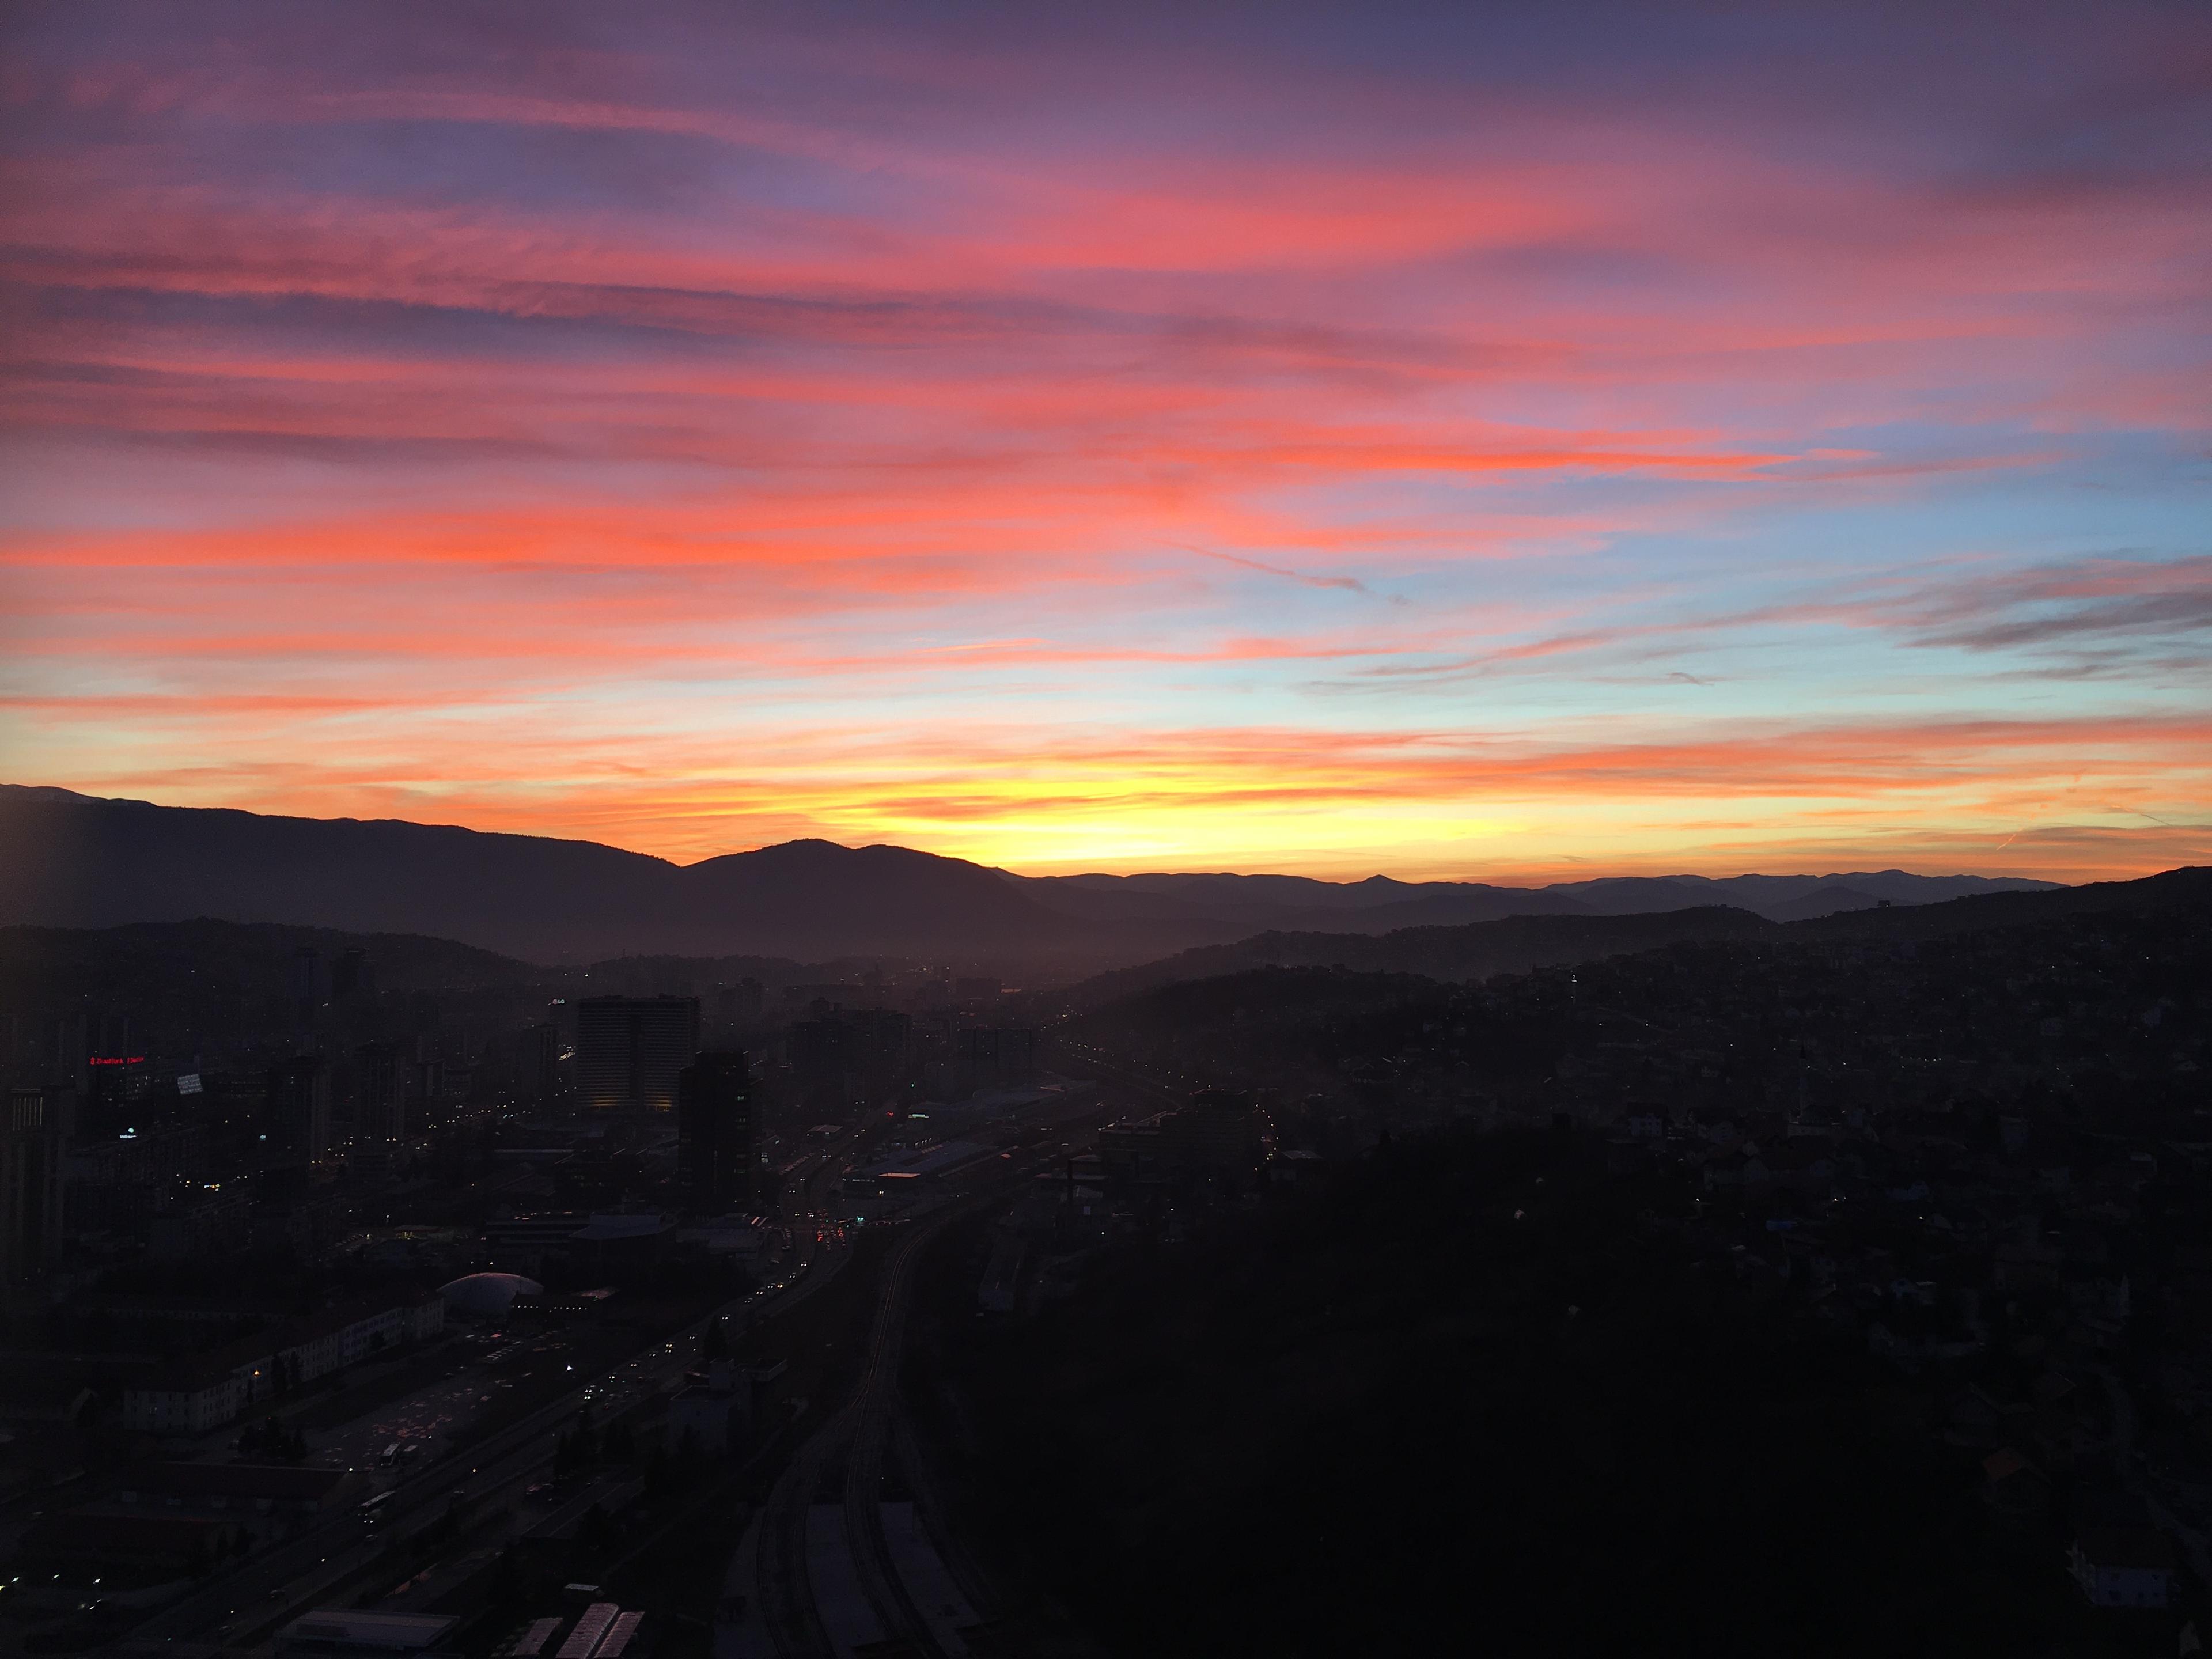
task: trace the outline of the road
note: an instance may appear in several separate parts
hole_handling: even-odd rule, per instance
[[[1087,1112],[1056,1116],[1005,1157],[951,1176],[927,1212],[910,1219],[887,1260],[862,1381],[853,1400],[799,1449],[747,1540],[767,1567],[768,1601],[777,1618],[775,1653],[825,1654],[841,1650],[822,1623],[806,1560],[811,1533],[816,1556],[844,1571],[880,1626],[910,1633],[919,1653],[963,1654],[956,1623],[981,1601],[969,1573],[957,1584],[908,1506],[894,1505],[894,1524],[887,1529],[880,1487],[886,1447],[902,1432],[896,1376],[915,1255],[956,1215],[1009,1194],[1067,1151],[1043,1136],[1076,1137],[1112,1113],[1102,1097]],[[434,1446],[404,1473],[376,1525],[368,1528],[349,1505],[146,1619],[128,1634],[137,1639],[254,1641],[306,1611],[371,1582],[392,1538],[411,1534],[456,1501],[474,1514],[515,1503],[551,1462],[554,1434],[588,1403],[605,1415],[660,1390],[696,1362],[699,1340],[713,1320],[729,1316],[742,1327],[782,1314],[822,1290],[851,1258],[842,1230],[816,1216],[823,1190],[843,1175],[858,1143],[852,1133],[787,1165],[795,1260],[785,1263],[781,1286],[735,1299],[685,1328],[675,1339],[607,1370],[464,1453]],[[842,1509],[814,1501],[835,1459],[847,1452]],[[1132,1077],[1133,1090],[1156,1089]]]
[[[551,1462],[554,1432],[569,1424],[587,1403],[604,1415],[656,1391],[696,1363],[699,1340],[712,1321],[725,1316],[748,1322],[775,1316],[805,1301],[834,1277],[850,1255],[832,1233],[819,1245],[811,1224],[793,1229],[799,1261],[787,1263],[782,1290],[736,1298],[687,1327],[674,1338],[596,1376],[579,1377],[579,1387],[474,1447],[428,1457],[392,1488],[395,1495],[374,1528],[366,1527],[351,1507],[320,1517],[303,1533],[243,1562],[239,1568],[155,1613],[130,1632],[137,1639],[247,1639],[320,1604],[330,1594],[374,1565],[390,1538],[435,1517],[457,1495],[466,1508],[480,1510],[510,1501]]]

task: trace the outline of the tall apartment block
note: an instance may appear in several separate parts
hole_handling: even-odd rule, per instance
[[[679,1075],[678,1116],[678,1182],[688,1212],[709,1218],[742,1211],[750,1201],[753,1190],[754,1132],[746,1054],[739,1050],[703,1053]]]
[[[699,1052],[701,1007],[696,997],[664,996],[653,998],[609,997],[586,999],[577,1005],[576,1079],[580,1103],[590,1111],[634,1114],[666,1113],[676,1108],[678,1077]]]
[[[61,1236],[64,1164],[69,1141],[74,1093],[67,1085],[28,1085],[12,1088],[5,1097],[6,1118],[0,1121],[0,1285],[17,1285],[51,1268],[58,1257]]]

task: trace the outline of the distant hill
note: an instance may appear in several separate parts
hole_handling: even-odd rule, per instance
[[[2046,890],[2057,884],[2024,878],[1959,875],[1935,877],[1892,871],[1827,875],[1610,878],[1527,889],[1471,883],[1407,883],[1380,876],[1338,884],[1297,877],[1210,873],[1012,878],[1048,906],[1101,921],[1204,916],[1242,933],[1314,925],[1324,920],[1370,933],[1414,926],[1464,924],[1518,915],[1629,915],[1723,905],[1787,921],[1849,908],[1936,902],[1983,892]]]
[[[1369,934],[1540,916],[1592,920],[1724,907],[1772,920],[1795,920],[1875,903],[1921,904],[1978,892],[2045,889],[2049,884],[1966,876],[1923,877],[1895,871],[1838,875],[1605,878],[1536,889],[1376,878],[1345,884],[1272,874],[1170,873],[1032,878],[902,848],[803,841],[682,865],[599,844],[392,821],[317,820],[90,798],[61,790],[0,786],[0,923],[92,928],[201,918],[450,939],[514,957],[552,964],[647,953],[717,957],[744,953],[808,960],[883,955],[1077,975],[1273,932]]]
[[[1788,931],[1792,938],[1906,941],[2055,921],[2067,916],[2129,910],[2200,909],[2212,905],[2212,866],[2184,866],[2145,878],[2033,892],[2002,891],[1977,894],[1941,904],[1840,912],[1795,923]]]
[[[306,927],[199,920],[176,923],[145,923],[101,930],[0,926],[0,1006],[14,1011],[59,1009],[84,999],[132,1008],[156,1003],[191,980],[198,989],[229,996],[298,996],[301,951],[314,950],[324,973],[350,946],[368,951],[379,988],[387,991],[449,991],[522,983],[538,971],[524,963],[447,939],[397,934],[367,935]]]
[[[1518,916],[1458,927],[1406,928],[1382,934],[1270,932],[1230,945],[1194,948],[1164,960],[1097,975],[1073,990],[1078,1006],[1093,1006],[1168,984],[1200,980],[1266,967],[1334,967],[1456,981],[1604,958],[1679,943],[1759,939],[1908,940],[2014,926],[2092,912],[2212,906],[2212,868],[2188,867],[2137,880],[2034,891],[1979,893],[1938,903],[1883,908],[1881,899],[1834,883],[1817,901],[1834,909],[1807,920],[1778,922],[1731,907],[1703,907],[1636,916]]]
[[[1866,890],[1844,882],[1829,883],[1801,897],[1770,906],[1765,914],[1776,921],[1791,921],[1881,908],[1887,901]]]
[[[1164,961],[1101,975],[1076,988],[1078,1006],[1093,1006],[1170,983],[1206,979],[1262,967],[1342,967],[1358,971],[1416,975],[1436,980],[1457,981],[1626,954],[1683,942],[1754,939],[1776,933],[1778,926],[1749,912],[1724,907],[1706,907],[1636,916],[1517,916],[1461,926],[1405,928],[1379,936],[1350,933],[1270,932],[1231,945],[1193,949]]]

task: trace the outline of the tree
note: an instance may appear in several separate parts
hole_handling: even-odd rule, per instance
[[[709,1322],[702,1340],[701,1352],[702,1359],[712,1360],[725,1358],[729,1352],[724,1319],[718,1317]]]

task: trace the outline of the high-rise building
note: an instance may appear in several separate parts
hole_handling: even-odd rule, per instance
[[[1257,1164],[1261,1151],[1259,1117],[1250,1096],[1223,1088],[1204,1088],[1193,1092],[1186,1107],[1162,1117],[1163,1129],[1170,1158],[1184,1168],[1228,1173],[1248,1172]]]
[[[349,947],[333,961],[331,967],[330,988],[332,999],[341,1000],[358,995],[372,995],[375,989],[375,977],[373,962],[366,950],[361,947]]]
[[[586,999],[577,1005],[577,1083],[581,1103],[589,1110],[638,1114],[666,1112],[675,1109],[677,1078],[699,1052],[700,1006],[696,997],[661,996],[652,998],[610,997]]]
[[[319,1162],[329,1155],[331,1141],[331,1112],[329,1076],[325,1063],[319,1055],[301,1055],[280,1063],[267,1073],[262,1135],[270,1160],[276,1163],[302,1165]]]
[[[82,1090],[89,1085],[88,1061],[99,1035],[88,1012],[81,1008],[57,1017],[50,1022],[42,1081],[67,1085]]]
[[[678,1168],[682,1201],[689,1213],[708,1217],[733,1213],[748,1205],[753,1194],[753,1124],[746,1054],[739,1049],[702,1053],[679,1076],[678,1118]]]
[[[388,1042],[369,1042],[356,1049],[357,1085],[355,1135],[356,1144],[375,1146],[393,1146],[404,1139],[405,1127],[402,1063],[398,1046]]]
[[[81,1140],[101,1141],[134,1129],[151,1090],[152,1078],[146,1055],[119,1054],[94,1054],[86,1063],[88,1083],[78,1100],[74,1133]]]
[[[1035,1080],[1035,1033],[1029,1029],[977,1027],[960,1030],[957,1034],[956,1085],[963,1094],[977,1090],[1026,1085]]]
[[[294,958],[294,994],[297,1029],[302,1032],[312,1031],[316,1023],[316,1015],[328,988],[327,974],[317,948],[303,945],[296,949]]]
[[[51,1268],[58,1256],[61,1235],[64,1168],[75,1094],[65,1085],[25,1085],[10,1090],[6,1097],[6,1118],[0,1124],[0,1285],[18,1285]]]
[[[525,1097],[532,1103],[542,1106],[552,1103],[557,1091],[562,1044],[559,1027],[549,1022],[529,1028],[522,1035],[520,1054],[521,1080]]]

